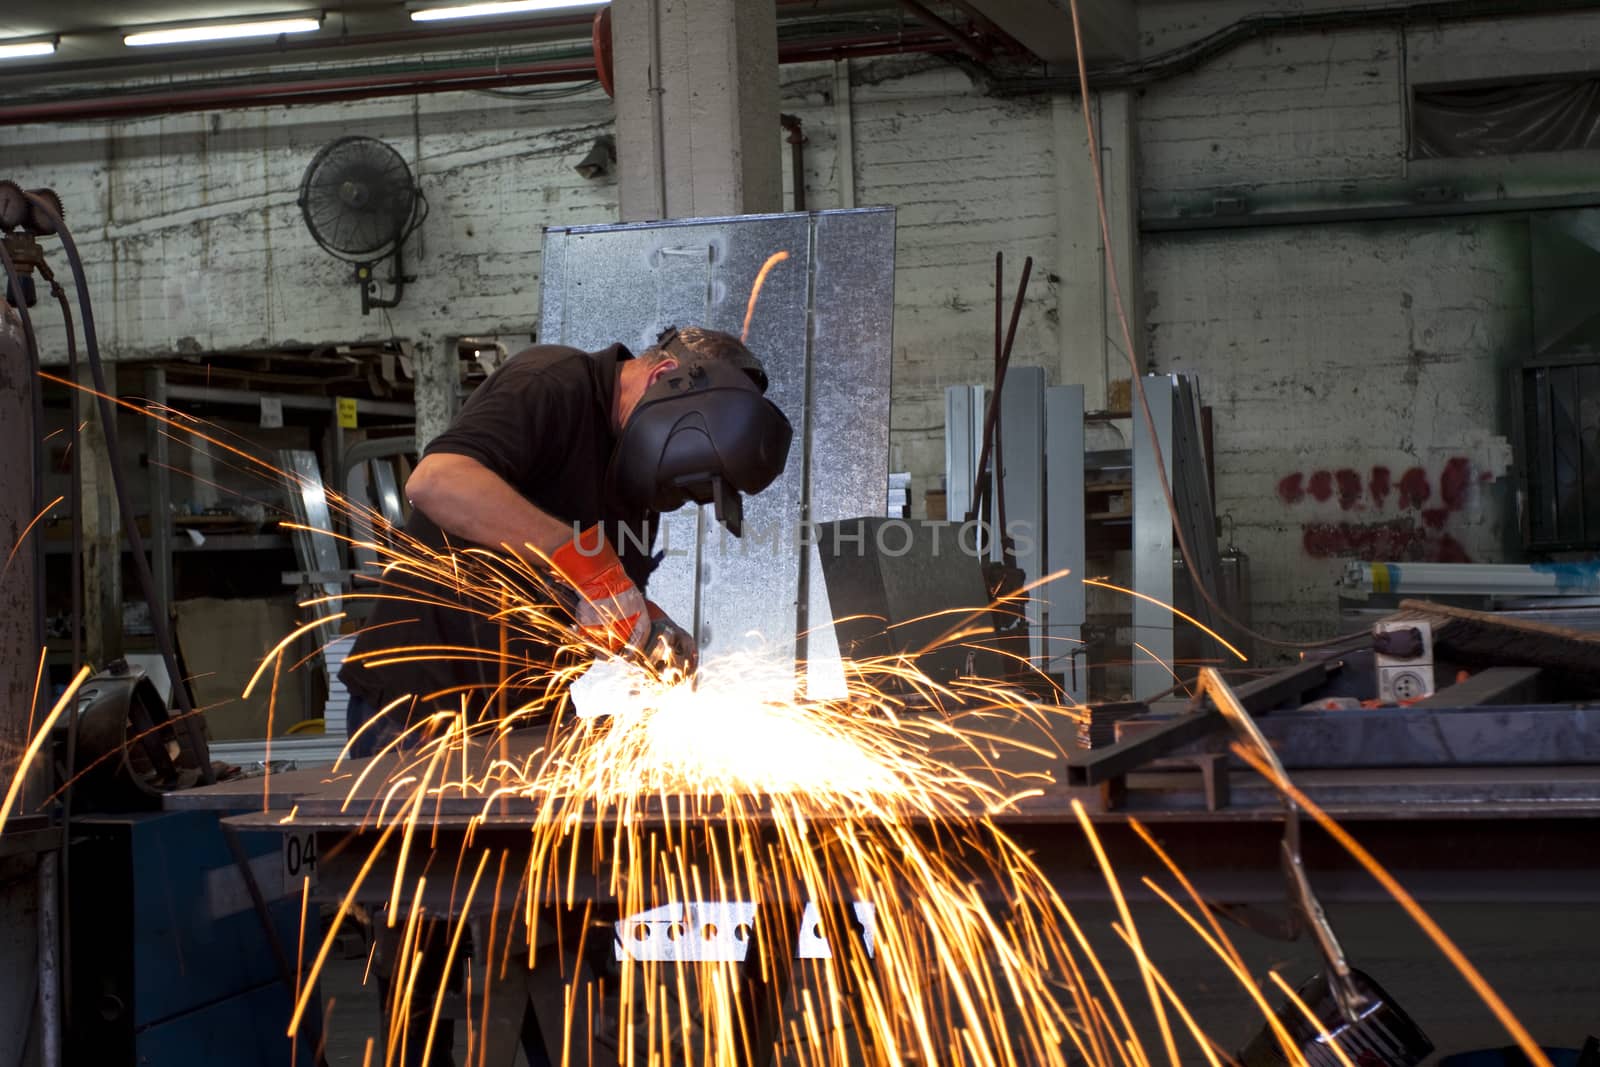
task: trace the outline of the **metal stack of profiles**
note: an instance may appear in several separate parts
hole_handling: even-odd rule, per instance
[[[1198,381],[1191,374],[1149,375],[1142,381],[1154,427],[1145,421],[1140,404],[1133,404],[1133,588],[1143,596],[1133,601],[1133,638],[1146,652],[1135,652],[1133,696],[1142,699],[1172,687],[1171,663],[1225,662],[1226,651],[1197,629],[1180,622],[1166,605],[1176,606],[1215,630],[1221,623],[1208,601],[1193,588],[1196,577],[1216,597],[1222,572],[1205,439],[1203,435]],[[1194,558],[1182,562],[1175,527],[1180,524]],[[1156,467],[1158,454],[1173,495],[1169,502]]]
[[[343,591],[342,560],[320,467],[315,453],[306,449],[280,450],[276,461],[286,480],[286,492],[295,524],[292,534],[298,560],[318,601],[311,609],[313,617],[324,618],[339,613]]]
[[[1197,595],[1174,533],[1174,516],[1156,468],[1157,455],[1164,463],[1186,540],[1196,554],[1193,565],[1208,589],[1236,616],[1242,614],[1248,590],[1247,563],[1238,552],[1225,561],[1219,552],[1197,382],[1188,375],[1152,375],[1143,380],[1154,424],[1154,434],[1136,404],[1131,432],[1133,589],[1153,599],[1132,602],[1132,639],[1149,652],[1133,652],[1133,695],[1144,698],[1171,687],[1170,662],[1220,662],[1226,650],[1196,629],[1175,624],[1171,604],[1227,634],[1204,597]],[[1049,577],[1030,597],[1031,659],[1038,668],[1060,676],[1067,692],[1080,703],[1089,697],[1083,638],[1086,611],[1085,420],[1082,386],[1046,386],[1043,368],[1011,368],[1002,395],[1000,436],[1004,445],[1007,524],[1029,532],[1031,544],[1017,555],[1030,583]],[[968,510],[980,452],[987,388],[957,385],[946,393],[946,467],[950,515]],[[987,521],[999,524],[997,509]]]
[[[1088,694],[1079,651],[1086,606],[1083,584],[1085,546],[1082,516],[1084,473],[1083,386],[1048,386],[1042,367],[1009,368],[1001,396],[998,430],[1005,462],[999,477],[1004,482],[1006,512],[1003,525],[1017,534],[1017,560],[1030,586],[1041,582],[1027,600],[1028,658],[1038,669],[1063,675],[1066,691],[1080,703]],[[956,517],[969,513],[982,449],[982,431],[991,389],[984,386],[956,386],[946,389],[946,457],[947,513]],[[984,522],[999,533],[1002,524],[998,493]],[[1000,549],[997,539],[991,546],[997,559]]]
[[[890,208],[547,229],[543,252],[540,340],[592,350],[620,341],[636,352],[646,349],[666,326],[696,324],[738,335],[763,359],[770,379],[768,394],[796,428],[786,472],[767,490],[745,502],[745,536],[734,540],[702,509],[685,509],[664,517],[657,550],[666,553],[649,586],[652,597],[693,631],[708,656],[749,648],[805,662],[811,693],[843,693],[843,675],[811,524],[885,512],[887,500],[895,215]],[[777,252],[788,257],[773,264],[752,306],[756,280]]]

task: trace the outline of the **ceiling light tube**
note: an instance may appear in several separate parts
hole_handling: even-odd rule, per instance
[[[425,8],[411,11],[411,20],[420,22],[538,12],[577,8],[593,8],[605,5],[597,0],[494,0],[487,2],[450,6]]]
[[[12,41],[0,40],[0,60],[17,59],[50,55],[57,51],[57,38],[39,40],[23,41]]]
[[[321,27],[321,18],[307,16],[243,22],[215,23],[134,32],[123,36],[124,45],[136,46],[194,43],[260,37],[274,37],[282,35],[318,31]]]

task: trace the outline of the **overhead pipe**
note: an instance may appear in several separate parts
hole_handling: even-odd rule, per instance
[[[148,93],[107,95],[15,105],[0,110],[0,126],[42,122],[59,122],[156,115],[237,107],[259,107],[334,102],[391,96],[579,82],[597,77],[593,56],[585,56],[520,64],[427,71],[381,73],[275,82],[257,82]],[[955,44],[938,33],[905,34],[895,33],[822,38],[779,44],[779,62],[791,63],[916,53],[937,54],[955,50]]]
[[[918,0],[900,0],[900,5],[920,21],[932,27],[949,40],[965,55],[977,62],[986,63],[993,59],[992,52],[958,27],[943,18]]]
[[[802,121],[798,116],[790,114],[780,114],[780,124],[787,133],[786,141],[791,147],[791,163],[793,174],[793,211],[800,212],[806,210],[805,169],[804,164],[804,146],[806,139],[804,135]]]
[[[1255,38],[1290,33],[1313,33],[1396,25],[1547,15],[1595,9],[1594,0],[1555,0],[1532,7],[1524,0],[1426,0],[1417,3],[1372,5],[1307,12],[1278,12],[1244,16],[1212,33],[1149,58],[1088,70],[1089,90],[1109,90],[1141,88],[1191,70]],[[989,83],[989,90],[1000,95],[1051,93],[1075,95],[1081,90],[1077,76],[996,78]]]

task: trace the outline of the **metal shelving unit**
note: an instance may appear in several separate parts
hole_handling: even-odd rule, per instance
[[[171,521],[155,521],[170,516],[172,496],[171,441],[162,424],[152,419],[146,432],[152,479],[151,522],[150,542],[153,572],[165,602],[171,603],[174,589],[173,557],[176,552],[213,551],[246,551],[293,548],[292,538],[281,534],[207,534],[204,543],[198,545],[178,534]],[[201,405],[259,412],[263,400],[276,401],[285,412],[308,412],[328,415],[332,435],[327,455],[322,456],[324,479],[329,484],[343,475],[347,450],[346,435],[337,418],[340,398],[290,393],[266,393],[225,387],[168,382],[167,369],[157,366],[145,371],[145,394],[152,406],[182,411],[186,405]],[[355,399],[356,417],[400,417],[414,420],[415,408],[411,402]]]

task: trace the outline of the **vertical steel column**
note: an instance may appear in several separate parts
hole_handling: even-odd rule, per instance
[[[945,420],[946,513],[948,520],[959,524],[972,505],[972,494],[976,478],[987,393],[986,387],[965,385],[946,387]]]
[[[156,419],[146,419],[147,452],[150,458],[152,493],[150,505],[150,551],[152,559],[152,570],[163,607],[172,615],[174,602],[172,497],[170,459],[170,441],[166,426]],[[158,413],[164,411],[168,404],[165,369],[157,367],[145,371],[145,390],[147,401]],[[156,610],[156,605],[149,605],[152,611]]]
[[[1086,560],[1084,465],[1084,385],[1062,385],[1048,388],[1045,393],[1045,437],[1044,444],[1046,489],[1044,515],[1045,574],[1052,576],[1039,593],[1045,604],[1044,651],[1042,662],[1045,670],[1062,674],[1071,698],[1082,703],[1087,697],[1087,665],[1081,654],[1082,629],[1086,614],[1085,568]]]

